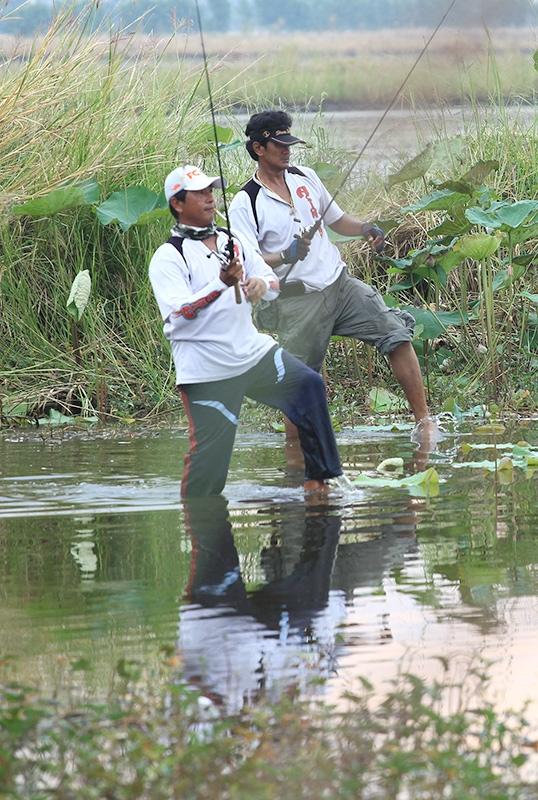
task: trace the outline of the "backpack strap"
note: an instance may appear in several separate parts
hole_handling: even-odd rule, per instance
[[[259,183],[253,179],[251,179],[240,189],[247,194],[250,200],[252,211],[256,225],[257,230],[259,231],[259,222],[256,207],[256,200],[261,187]],[[298,168],[293,166],[287,168],[287,172],[304,177],[306,177],[305,173]]]
[[[293,166],[291,166],[287,168],[287,172],[305,177],[306,177],[306,174],[298,168]]]
[[[250,200],[253,214],[257,230],[259,231],[259,222],[256,207],[256,199],[262,186],[253,179],[251,179],[242,187],[241,191],[244,191],[248,196]]]
[[[167,241],[167,243],[172,245],[178,252],[184,261],[187,268],[189,277],[189,282],[191,279],[191,275],[189,267],[185,257],[183,251],[184,238],[180,236],[171,236]]]

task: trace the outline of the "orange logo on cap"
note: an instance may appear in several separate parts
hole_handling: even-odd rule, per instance
[[[195,176],[200,175],[200,170],[195,168],[195,169],[192,170],[186,173],[187,178],[191,179]]]

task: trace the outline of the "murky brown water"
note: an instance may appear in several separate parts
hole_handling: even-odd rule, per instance
[[[240,433],[225,498],[181,508],[178,492],[185,435],[178,431],[97,433],[90,438],[58,433],[51,437],[6,432],[0,442],[0,655],[15,654],[18,677],[53,684],[65,666],[84,656],[93,666],[83,679],[96,688],[108,686],[116,662],[123,657],[155,661],[163,644],[178,649],[187,679],[222,698],[231,710],[264,692],[274,697],[292,684],[306,691],[312,678],[327,678],[323,693],[334,700],[363,673],[380,686],[403,668],[430,677],[440,669],[438,656],[447,657],[454,673],[465,671],[471,660],[484,656],[494,660],[492,693],[499,706],[512,706],[529,697],[536,701],[538,628],[538,473],[517,468],[508,478],[470,468],[455,469],[452,462],[493,457],[490,450],[462,456],[460,443],[492,441],[469,426],[451,432],[430,460],[443,479],[438,497],[419,498],[402,489],[339,490],[324,507],[304,503],[302,492],[286,477],[282,435]],[[349,471],[372,470],[383,458],[401,455],[410,471],[414,452],[408,432],[354,428],[339,433],[339,444]],[[537,421],[525,423],[498,438],[508,443],[524,438],[538,448]]]

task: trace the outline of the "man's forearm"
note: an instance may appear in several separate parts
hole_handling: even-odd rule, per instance
[[[364,235],[364,231],[369,225],[369,223],[364,222],[353,216],[345,213],[340,219],[330,225],[331,229],[340,234],[346,236],[353,236]]]
[[[282,257],[281,253],[262,253],[262,256],[266,264],[273,269],[282,266],[285,262]]]

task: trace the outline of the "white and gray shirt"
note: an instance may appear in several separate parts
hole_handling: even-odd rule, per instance
[[[276,343],[272,337],[258,332],[252,321],[252,306],[243,295],[241,305],[235,302],[234,290],[219,279],[221,264],[216,254],[200,241],[182,238],[182,255],[171,242],[163,244],[155,252],[149,266],[149,278],[164,324],[164,336],[170,340],[176,372],[177,384],[201,383],[239,376],[255,366]],[[272,301],[278,294],[278,279],[259,254],[246,243],[234,237],[235,252],[243,262],[243,278],[262,277],[267,285],[267,291],[263,299]],[[224,252],[228,239],[227,233],[219,231],[217,235],[218,252]]]
[[[330,203],[331,196],[313,169],[301,166],[286,169],[285,178],[292,200],[291,205],[261,183],[255,175],[235,196],[230,205],[229,211],[232,228],[261,253],[279,253],[291,244],[295,235],[300,235],[315,223]],[[345,213],[334,201],[330,207],[318,232],[314,235],[308,256],[294,265],[288,279],[304,281],[307,291],[318,291],[333,283],[340,275],[345,266],[338,249],[329,239],[325,227],[338,221]],[[274,270],[281,279],[290,266],[284,265]]]

